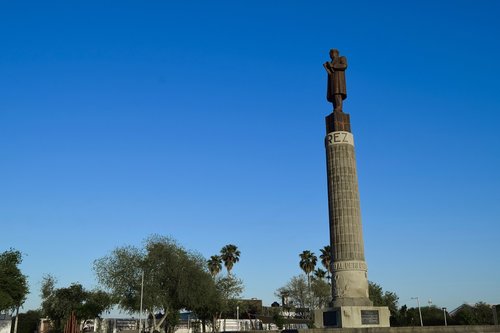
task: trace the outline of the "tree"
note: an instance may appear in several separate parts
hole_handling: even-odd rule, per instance
[[[223,309],[226,303],[223,297],[222,292],[217,288],[210,288],[206,296],[205,301],[195,308],[193,311],[201,322],[202,326],[202,331],[206,333],[206,326],[207,322],[211,323],[212,332],[218,331],[217,323],[217,319],[219,319]]]
[[[112,295],[102,290],[95,289],[91,291],[86,291],[86,298],[83,305],[80,307],[79,318],[86,320],[100,318],[100,315],[111,308],[116,302]]]
[[[325,278],[327,273],[326,271],[321,269],[322,268],[318,268],[312,273],[314,274],[314,278],[317,279],[321,280]]]
[[[20,252],[14,249],[10,249],[0,254],[0,311],[5,311],[9,310],[13,312],[14,310],[18,311],[19,307],[23,304],[29,291],[26,276],[21,273],[19,266],[22,262],[22,256]]]
[[[240,253],[236,245],[230,244],[228,244],[221,249],[221,258],[224,263],[225,268],[226,267],[228,275],[230,275],[230,273],[233,267],[233,265],[239,261]]]
[[[52,320],[54,324],[54,328],[56,332],[61,332],[64,320],[68,318],[72,311],[78,312],[85,299],[85,294],[83,286],[79,284],[73,284],[65,288],[55,288],[56,281],[54,277],[48,275],[43,278],[41,290],[42,290],[42,311],[44,315]]]
[[[229,316],[230,316],[235,312],[231,309],[235,309],[237,305],[237,299],[241,294],[243,290],[243,284],[241,280],[232,275],[229,275],[224,277],[220,277],[216,282],[216,287],[221,295],[221,304],[222,306],[219,310],[219,312],[215,314],[218,315],[218,319],[224,318],[225,319]],[[215,326],[215,320],[213,324],[213,329],[218,330],[219,328]],[[225,331],[225,320],[223,330]]]
[[[48,275],[43,278],[41,289],[42,305],[42,311],[43,315],[53,320],[55,332],[59,332],[62,330],[64,321],[74,312],[78,320],[85,320],[97,318],[105,311],[111,308],[114,304],[112,297],[104,291],[98,290],[88,291],[80,284],[76,283],[72,283],[69,287],[55,288],[56,280],[53,276]]]
[[[306,279],[305,275],[299,275],[291,278],[289,282],[284,286],[278,289],[275,293],[276,296],[282,298],[285,294],[288,299],[288,304],[283,304],[283,306],[288,306],[298,308],[305,308],[309,306],[310,302],[310,295],[309,290]]]
[[[331,251],[331,247],[330,245],[326,245],[321,249],[320,250],[321,253],[319,257],[321,261],[321,263],[326,270],[328,275],[327,274],[327,278],[330,278],[332,271],[331,266],[332,256]]]
[[[285,324],[285,318],[281,315],[280,315],[279,311],[274,311],[273,316],[272,314],[272,319],[273,323],[277,326],[279,330],[282,330]]]
[[[38,325],[40,321],[41,317],[42,319],[41,311],[37,310],[29,310],[25,313],[22,313],[18,314],[19,318],[19,320],[18,333],[32,333],[38,330]]]
[[[331,300],[332,300],[331,287],[328,282],[321,278],[317,278],[312,280],[311,285],[312,295],[313,293],[312,306],[314,308],[323,308],[327,307]]]
[[[421,307],[421,311],[423,320],[425,326],[440,326],[444,325],[444,317],[443,310],[434,305],[430,306],[427,306]],[[415,312],[418,312],[418,308],[417,311]]]
[[[373,282],[369,281],[369,298],[373,302],[375,306],[387,306],[389,309],[392,317],[396,316],[398,309],[398,302],[399,298],[396,293],[388,291],[384,292],[381,286]]]
[[[214,279],[217,275],[222,269],[222,260],[220,256],[214,255],[210,257],[210,258],[207,262],[208,268],[210,272],[210,273]]]
[[[451,324],[460,325],[488,325],[493,324],[493,314],[491,306],[483,302],[477,302],[474,306],[466,304],[461,305],[453,314],[451,318]]]
[[[207,295],[202,305],[197,306],[193,311],[202,322],[202,328],[204,333],[206,330],[206,322],[210,320],[211,324],[212,332],[218,331],[220,328],[217,324],[219,319],[223,317],[225,318],[232,313],[232,309],[236,308],[237,299],[243,291],[243,284],[241,280],[232,275],[231,276],[217,277],[215,279],[215,289],[211,290],[211,294]]]
[[[418,308],[409,308],[404,304],[397,312],[395,315],[391,314],[390,321],[390,326],[420,326],[420,317],[419,313]]]
[[[243,282],[238,278],[234,276],[228,276],[224,277],[219,277],[216,282],[216,287],[221,293],[224,299],[229,300],[234,300],[238,298],[243,291]]]
[[[420,319],[419,309],[415,307],[409,308],[404,304],[397,312],[391,314],[391,326],[421,326]],[[444,319],[443,310],[435,306],[425,306],[420,308],[421,312],[424,326],[444,326]],[[451,324],[449,320],[447,324]]]
[[[479,302],[474,305],[474,313],[475,321],[476,321],[478,325],[489,325],[493,324],[493,311],[492,306],[484,302]]]
[[[306,250],[299,254],[300,260],[299,264],[300,268],[304,271],[307,277],[308,283],[309,288],[310,286],[310,274],[315,268],[317,262],[317,258],[313,252]]]
[[[99,282],[110,291],[117,300],[120,308],[130,313],[135,313],[139,311],[141,294],[141,278],[144,273],[143,306],[149,313],[159,314],[159,321],[153,315],[153,330],[161,330],[170,313],[177,313],[180,309],[184,309],[201,312],[211,306],[210,297],[216,293],[214,281],[208,272],[206,265],[206,259],[198,254],[188,251],[169,238],[160,236],[152,236],[146,240],[143,250],[132,246],[121,247],[114,250],[107,256],[94,261],[94,268]]]
[[[0,254],[0,311],[12,310],[12,312],[16,311],[16,314],[13,333],[17,333],[19,317],[19,309],[26,299],[26,297],[29,292],[26,276],[22,274],[18,266],[22,263],[22,256],[20,252],[13,249],[11,249]]]

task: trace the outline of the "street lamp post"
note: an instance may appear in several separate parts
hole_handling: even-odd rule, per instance
[[[446,312],[447,308],[445,307],[442,308],[444,317],[444,323],[446,327],[447,325],[447,319]]]
[[[498,325],[498,321],[497,308],[499,305],[492,305],[493,315],[493,319],[494,325]]]
[[[422,317],[420,305],[419,301],[419,297],[413,297],[410,299],[416,299],[419,313],[420,321],[421,326],[423,326],[423,322]]]
[[[144,279],[144,270],[142,271],[141,280],[141,288],[140,301],[140,305],[139,322],[139,333],[141,333],[142,316],[143,308],[143,297]]]
[[[240,327],[239,314],[239,306],[236,307],[237,315],[237,319],[238,331],[240,331]]]

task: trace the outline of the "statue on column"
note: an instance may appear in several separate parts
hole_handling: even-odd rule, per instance
[[[336,49],[331,49],[329,54],[332,61],[322,64],[328,73],[327,96],[327,100],[332,103],[334,108],[334,112],[342,112],[342,104],[343,100],[347,97],[346,89],[345,70],[347,67],[347,59],[343,56],[339,56],[339,51]]]

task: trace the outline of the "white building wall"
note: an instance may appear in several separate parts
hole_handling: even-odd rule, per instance
[[[12,319],[10,316],[5,316],[0,314],[0,333],[10,333],[11,329]]]

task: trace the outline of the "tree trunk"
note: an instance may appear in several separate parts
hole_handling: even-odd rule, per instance
[[[163,324],[167,317],[168,313],[169,312],[165,310],[165,312],[164,314],[158,323],[157,324],[155,319],[154,322],[155,320],[154,329],[155,330],[160,331],[161,325]],[[155,316],[152,317],[155,318]]]
[[[16,315],[15,320],[13,333],[17,333],[18,324],[19,312],[19,305],[16,309]]]
[[[219,330],[219,328],[217,324],[219,319],[220,319],[221,315],[221,313],[217,313],[213,316],[212,323],[212,332],[218,332]]]
[[[154,311],[152,311],[151,314],[152,314],[153,324],[153,330],[157,329],[156,328],[156,317],[154,313]]]
[[[212,332],[216,332],[216,325],[217,317],[215,314],[212,318]]]

